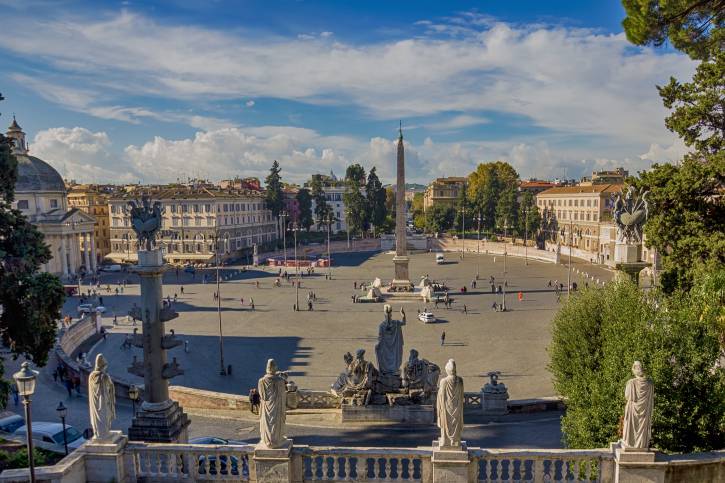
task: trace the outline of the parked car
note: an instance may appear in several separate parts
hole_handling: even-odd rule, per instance
[[[106,265],[102,265],[99,267],[99,271],[104,272],[121,272],[123,267],[119,264],[108,264]]]
[[[54,422],[32,421],[32,431],[33,441],[39,444],[38,446],[48,450],[61,453],[65,451],[64,447],[63,424]],[[87,441],[80,432],[72,426],[66,424],[66,440],[69,450],[75,450]],[[25,438],[27,437],[27,426],[23,425],[14,431],[13,435]]]
[[[17,429],[25,424],[23,417],[17,414],[10,411],[5,411],[0,414],[0,431],[7,433],[13,433]]]
[[[445,258],[443,253],[438,253],[435,258],[436,264],[444,264],[445,262]]]
[[[103,306],[97,306],[95,307],[91,304],[80,304],[77,309],[77,310],[79,314],[90,313],[94,311],[100,314],[102,314],[106,312],[106,308]]]
[[[430,312],[426,310],[424,310],[424,311],[418,314],[418,318],[421,322],[428,323],[435,323],[436,319],[432,312]]]

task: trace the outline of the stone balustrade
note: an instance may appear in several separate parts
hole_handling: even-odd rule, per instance
[[[510,450],[488,449],[472,449],[469,453],[477,481],[490,483],[527,481],[534,482],[605,482],[614,481],[614,453],[610,450],[536,450],[532,449]]]
[[[647,452],[652,457],[637,461],[621,459],[617,444],[605,449],[580,450],[556,449],[494,449],[468,448],[461,463],[464,467],[463,476],[456,480],[446,479],[452,475],[443,471],[436,481],[436,465],[445,464],[434,459],[434,447],[403,448],[315,447],[296,445],[276,458],[276,470],[263,476],[260,465],[268,456],[252,445],[205,445],[129,442],[119,433],[112,443],[87,443],[53,466],[36,468],[38,482],[77,483],[86,481],[153,482],[238,481],[288,483],[328,481],[446,483],[452,481],[467,481],[480,483],[549,482],[586,482],[645,481],[641,479],[631,479],[633,475],[648,475],[646,481],[673,483],[683,481],[725,481],[725,451],[683,455],[665,455]],[[5,470],[0,476],[0,483],[28,481],[28,469]]]

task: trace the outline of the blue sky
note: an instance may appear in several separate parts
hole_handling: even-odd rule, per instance
[[[6,18],[0,40],[0,90],[7,99],[0,108],[7,124],[13,111],[29,136],[32,152],[55,166],[64,176],[81,181],[169,181],[196,175],[216,180],[236,175],[263,177],[273,159],[280,159],[287,181],[302,181],[314,172],[342,171],[351,161],[377,167],[387,182],[393,180],[394,140],[399,118],[405,129],[409,179],[423,183],[436,176],[468,174],[477,163],[500,159],[511,162],[523,177],[578,177],[596,169],[624,165],[632,170],[645,169],[651,162],[677,159],[685,149],[661,122],[666,113],[654,88],[673,75],[686,79],[694,66],[685,56],[667,49],[636,48],[627,43],[620,26],[624,13],[618,1],[464,1],[211,1],[101,2],[25,0],[0,0]]]

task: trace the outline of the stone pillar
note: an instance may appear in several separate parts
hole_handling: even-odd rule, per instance
[[[255,447],[253,459],[255,466],[256,478],[257,483],[290,483],[293,481],[294,473],[292,466],[292,441],[288,440],[283,447],[274,449]]]
[[[104,441],[91,440],[77,451],[84,453],[85,472],[86,474],[85,481],[93,483],[98,483],[112,481],[122,482],[127,481],[131,475],[127,475],[124,463],[124,452],[128,439],[119,431],[111,431],[111,439]]]
[[[61,270],[64,277],[66,277],[69,275],[68,266],[68,262],[66,244],[65,235],[61,234],[60,237],[60,250],[59,255],[61,262]]]
[[[475,465],[471,465],[471,463],[465,441],[461,442],[461,448],[440,447],[438,441],[434,441],[431,461],[433,470],[433,483],[465,482],[477,480],[474,473]]]
[[[407,255],[406,220],[404,149],[402,131],[401,126],[397,148],[397,169],[396,192],[396,223],[395,227],[396,253],[394,259],[395,276],[391,284],[391,290],[396,291],[413,291],[413,285],[410,280],[409,273],[409,259]]]
[[[615,452],[615,483],[665,483],[666,463],[657,461],[656,452],[645,449],[635,449],[622,447],[620,443],[613,443],[612,448]]]
[[[162,275],[165,270],[161,249],[137,251],[139,261],[134,270],[140,277],[141,302],[139,312],[133,315],[142,319],[143,335],[131,342],[135,345],[143,347],[143,363],[135,360],[128,369],[130,373],[144,376],[144,401],[133,419],[131,427],[128,432],[130,440],[140,440],[150,442],[184,442],[188,440],[187,429],[190,421],[177,402],[169,399],[168,380],[183,372],[174,359],[171,364],[167,362],[167,349],[181,345],[181,341],[173,336],[164,336],[164,323],[161,317],[162,313],[166,314],[169,309],[162,310]]]
[[[496,382],[490,382],[485,384],[481,391],[482,414],[485,416],[501,416],[508,413],[508,408],[507,404],[509,396],[505,384]]]
[[[92,271],[95,273],[97,270],[97,258],[95,246],[95,238],[93,234],[93,233],[90,234],[91,256],[91,263]]]
[[[90,262],[90,258],[89,255],[90,249],[89,245],[90,243],[88,239],[90,237],[88,233],[84,233],[82,236],[83,243],[84,259],[84,264],[86,269],[86,273],[90,273],[92,270]]]

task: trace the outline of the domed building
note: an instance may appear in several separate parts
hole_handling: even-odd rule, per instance
[[[18,161],[18,176],[15,188],[15,205],[45,237],[45,241],[50,247],[53,258],[41,268],[45,271],[73,280],[80,274],[94,272],[96,268],[94,229],[95,218],[75,208],[69,210],[65,183],[60,174],[46,162],[29,154],[24,132],[14,118],[8,130],[6,136],[12,140],[12,150]]]

